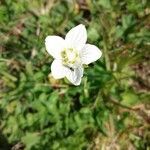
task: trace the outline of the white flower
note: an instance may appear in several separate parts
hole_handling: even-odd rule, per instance
[[[102,54],[100,50],[95,46],[90,44],[86,44],[87,38],[87,34],[86,29],[84,25],[81,24],[73,28],[69,31],[64,39],[58,36],[47,36],[45,40],[46,50],[47,50],[49,54],[53,56],[54,60],[52,63],[51,68],[52,76],[56,79],[60,79],[66,77],[71,83],[75,85],[79,85],[81,83],[81,79],[83,75],[83,64],[85,64],[87,65],[97,60],[101,57]]]

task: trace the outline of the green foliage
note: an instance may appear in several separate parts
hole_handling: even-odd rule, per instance
[[[148,113],[150,93],[150,83],[148,78],[149,64],[148,60],[150,55],[149,46],[150,37],[149,22],[150,21],[149,14],[150,12],[148,0],[127,0],[123,1],[115,0],[74,1],[61,0],[63,1],[53,0],[45,1],[3,0],[0,4],[0,81],[0,148],[6,150],[10,147],[16,148],[18,144],[22,144],[25,150],[82,150],[87,149],[104,150],[109,149],[113,150],[118,149],[135,149],[140,150],[149,149],[150,135],[148,131],[149,119]],[[46,53],[44,42],[46,36],[54,34],[65,36],[66,32],[72,27],[81,23],[87,26],[88,38],[88,42],[95,44],[102,50],[103,54],[102,58],[98,61],[85,68],[85,72],[81,85],[76,87],[70,84],[66,79],[58,80],[53,79],[50,73],[50,65],[53,59]]]

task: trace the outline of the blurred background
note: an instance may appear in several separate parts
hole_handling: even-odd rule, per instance
[[[150,100],[150,4],[150,0],[50,0],[0,0],[0,150],[150,150]],[[58,35],[64,37],[68,30],[81,23],[86,26],[88,34],[88,43],[95,44],[102,50],[103,54],[101,59],[85,68],[84,76],[81,85],[76,87],[70,84],[66,79],[58,80],[53,79],[50,73],[50,66],[53,58],[46,52],[44,41],[47,35]]]

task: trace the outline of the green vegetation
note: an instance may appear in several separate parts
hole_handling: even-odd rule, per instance
[[[150,142],[150,116],[149,112],[150,106],[150,43],[150,1],[146,0],[80,0],[76,1],[66,0],[4,0],[0,2],[0,150],[19,150],[23,149],[28,150],[123,150],[150,150],[149,140]],[[88,33],[88,42],[96,45],[102,50],[103,54],[102,58],[85,69],[85,73],[80,86],[72,86],[66,79],[58,80],[54,80],[50,74],[50,66],[53,58],[46,52],[44,41],[47,36],[53,34],[63,36],[73,27],[81,23],[86,26]]]

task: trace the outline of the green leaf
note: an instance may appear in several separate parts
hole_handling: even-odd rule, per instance
[[[131,15],[123,15],[122,18],[122,25],[124,29],[126,29],[132,26],[135,22],[135,20],[133,16]]]
[[[130,91],[126,91],[128,92],[124,92],[122,95],[122,99],[121,104],[128,106],[131,106],[137,103],[138,101],[139,103],[139,97],[137,96],[138,95]]]
[[[109,0],[99,0],[99,4],[105,8],[110,9],[111,7],[111,1]]]
[[[89,38],[92,42],[98,40],[98,39],[100,36],[97,30],[92,26],[90,26],[92,27],[88,29],[88,36]]]
[[[24,136],[23,136],[21,140],[22,140],[22,142],[26,145],[25,149],[27,150],[31,150],[31,148],[37,144],[40,140],[40,137],[38,133],[28,133]]]

